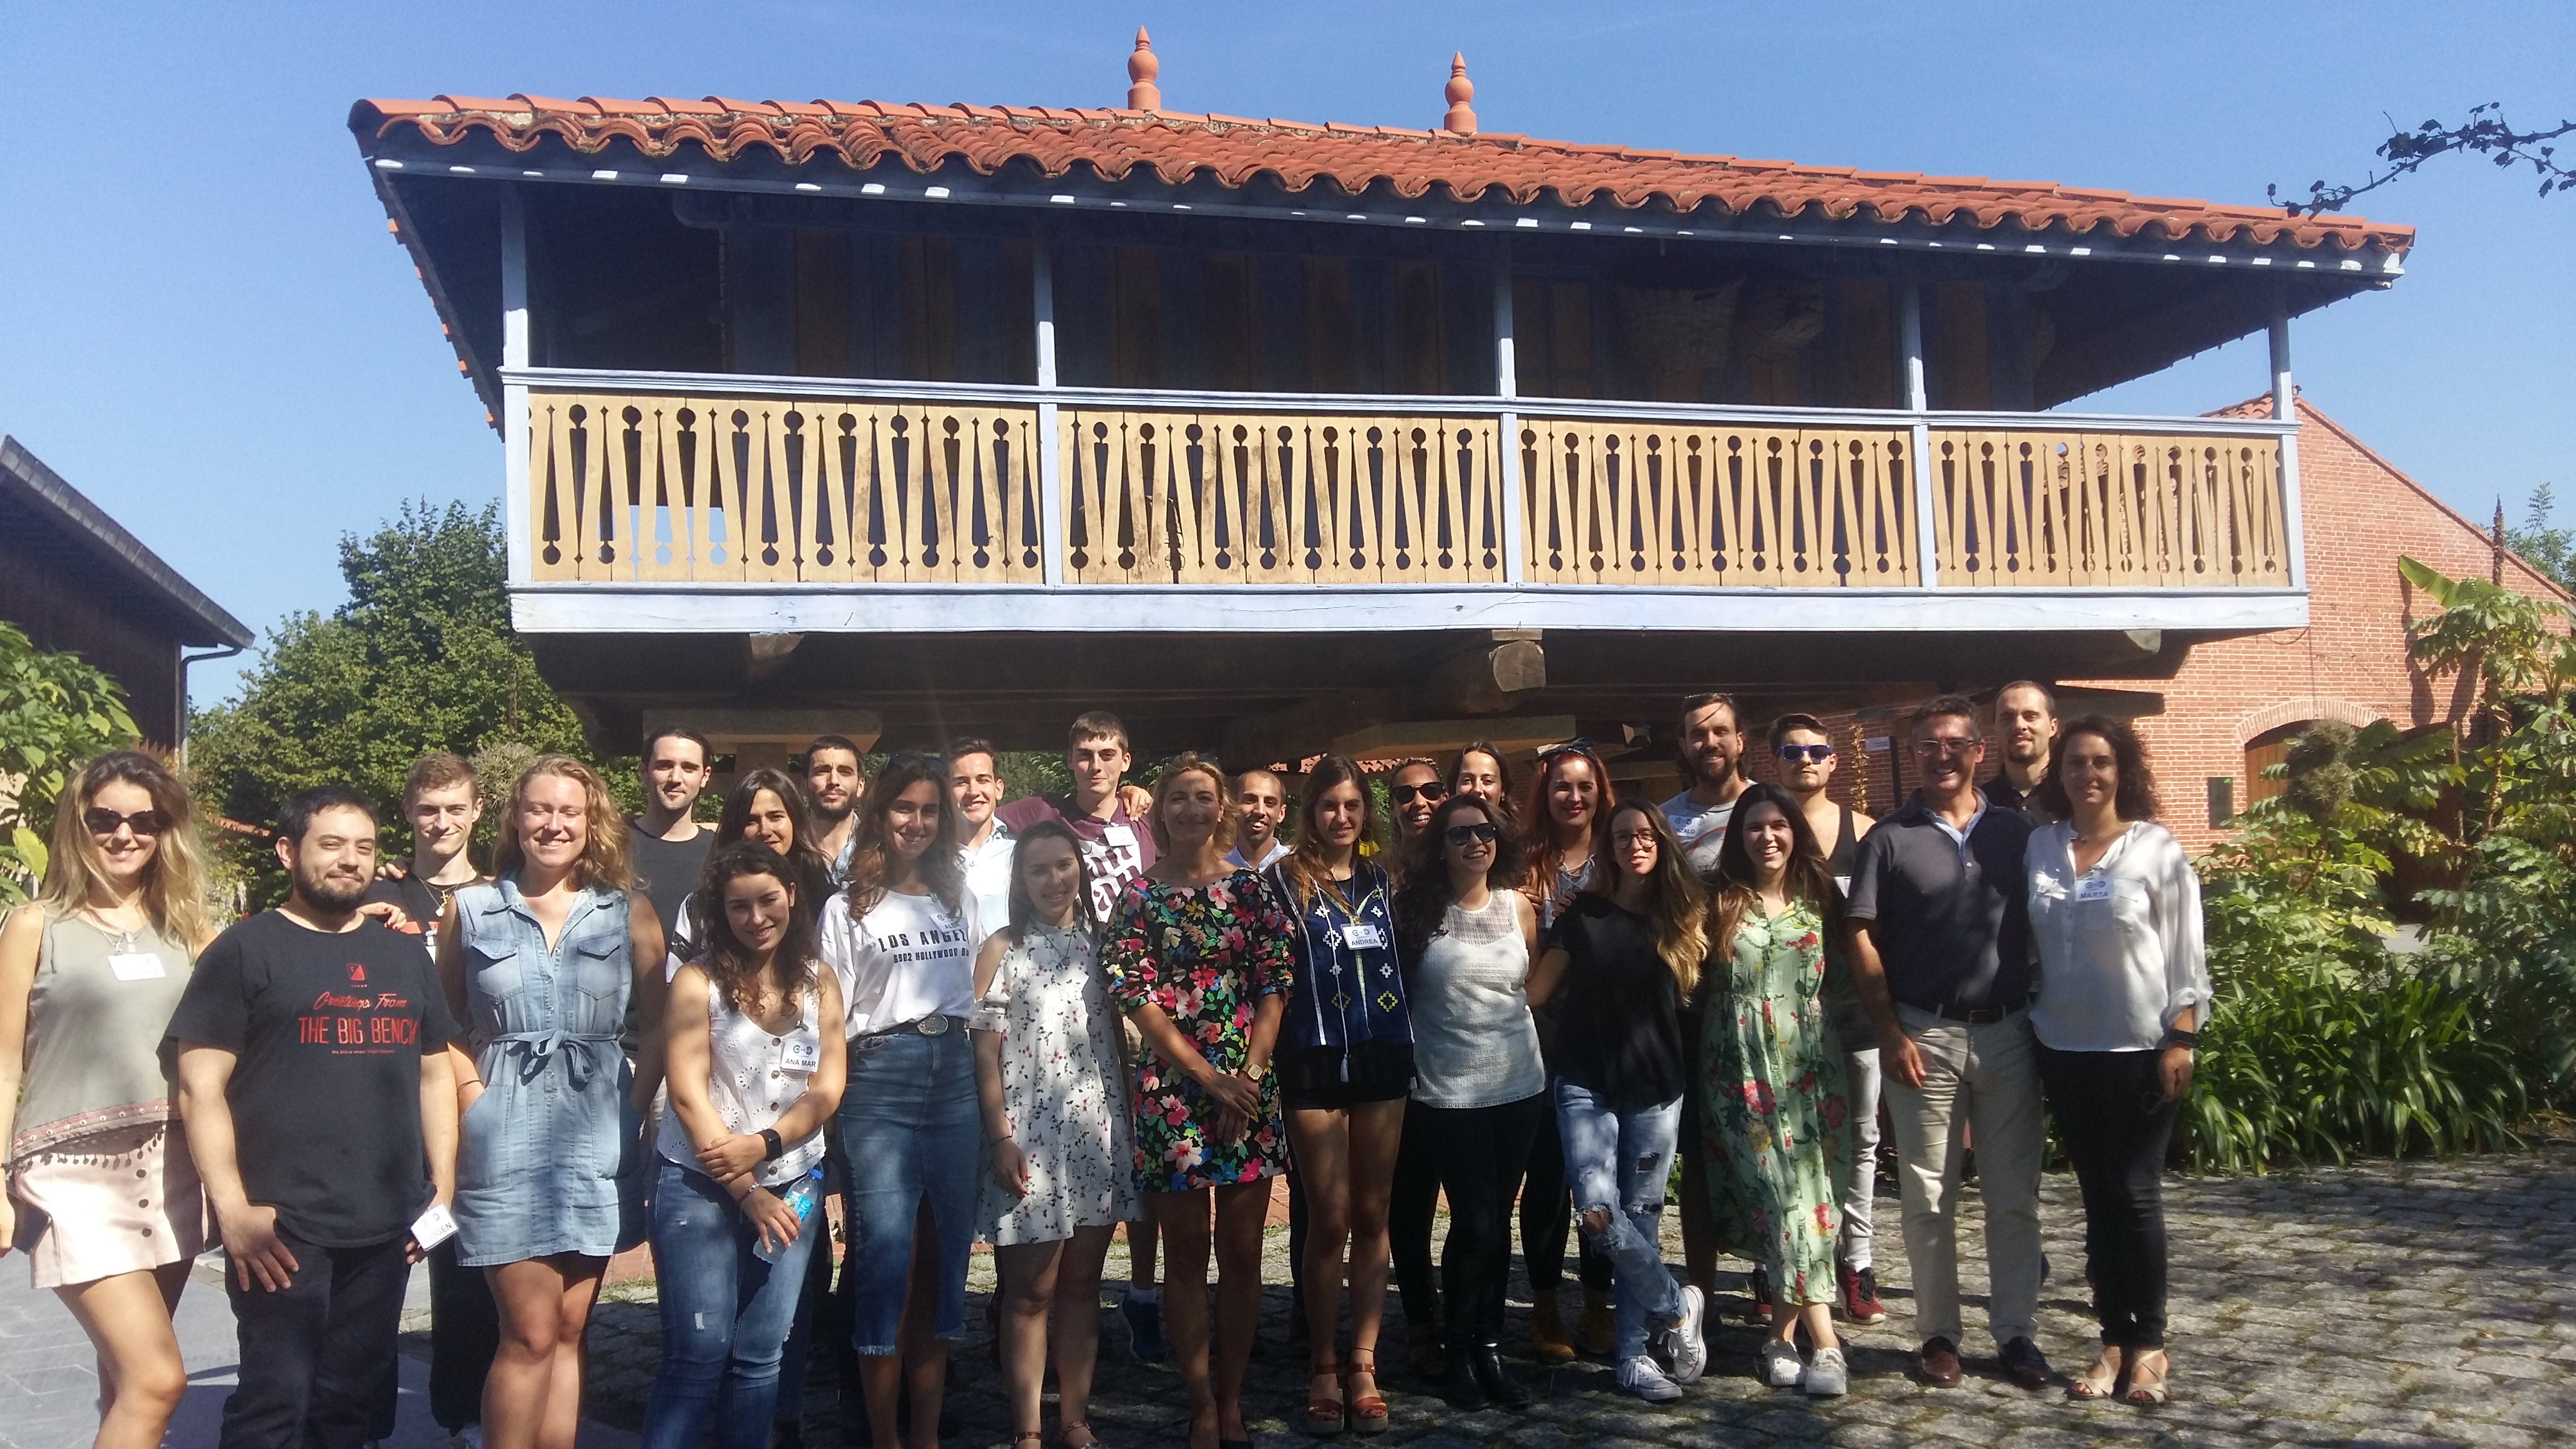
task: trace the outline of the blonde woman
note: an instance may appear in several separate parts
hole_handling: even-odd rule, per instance
[[[1526,989],[1533,1010],[1564,991],[1556,1018],[1555,1105],[1575,1214],[1584,1239],[1615,1265],[1616,1360],[1619,1386],[1653,1403],[1675,1398],[1705,1367],[1700,1289],[1676,1283],[1663,1263],[1658,1224],[1680,1124],[1685,1078],[1680,1006],[1693,992],[1706,950],[1704,893],[1661,810],[1630,799],[1607,813],[1601,871],[1558,915]],[[1650,1326],[1663,1361],[1648,1352]]]
[[[35,1287],[56,1291],[90,1338],[98,1355],[101,1421],[95,1444],[118,1448],[158,1445],[186,1386],[185,1368],[170,1321],[193,1259],[206,1246],[205,1199],[182,1132],[173,1130],[172,1086],[157,1049],[210,930],[189,796],[159,760],[135,751],[101,755],[80,771],[57,805],[48,866],[38,898],[0,924],[0,1140],[7,1141],[5,1192],[0,1192],[0,1255],[25,1246]]]
[[[476,1061],[458,1064],[460,1119],[456,1205],[460,1264],[486,1269],[500,1313],[502,1342],[487,1379],[481,1423],[490,1449],[571,1449],[580,1417],[586,1323],[609,1256],[642,1240],[642,1124],[661,1077],[665,940],[650,900],[633,890],[625,822],[598,775],[579,761],[552,754],[535,759],[516,781],[500,829],[493,883],[457,890],[439,933],[439,967],[450,1010],[476,1045]],[[640,1007],[641,1059],[629,1068],[618,1033],[631,997]]]

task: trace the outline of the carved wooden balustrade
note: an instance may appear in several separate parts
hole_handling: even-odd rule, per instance
[[[1940,582],[1945,586],[2288,587],[2291,540],[2283,506],[2279,444],[2269,437],[2019,431],[1937,431],[1932,448]]]

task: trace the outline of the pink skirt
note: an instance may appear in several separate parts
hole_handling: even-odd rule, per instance
[[[29,1154],[11,1165],[8,1190],[18,1206],[23,1241],[29,1208],[45,1215],[47,1222],[28,1251],[35,1288],[48,1290],[192,1260],[207,1246],[207,1211],[200,1179],[176,1123],[149,1123],[99,1132]]]

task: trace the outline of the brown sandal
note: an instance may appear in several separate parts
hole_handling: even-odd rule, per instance
[[[1327,1437],[1341,1433],[1346,1425],[1348,1410],[1342,1398],[1325,1398],[1316,1393],[1314,1386],[1317,1381],[1333,1384],[1338,1390],[1342,1383],[1341,1373],[1331,1366],[1315,1369],[1310,1365],[1309,1397],[1304,1409],[1305,1429],[1309,1435]]]
[[[1086,1420],[1059,1424],[1058,1435],[1059,1449],[1092,1449],[1100,1443]],[[1083,1444],[1073,1444],[1070,1437],[1077,1433],[1083,1436]]]
[[[1350,1351],[1351,1362],[1344,1372],[1344,1391],[1347,1401],[1350,1428],[1363,1436],[1384,1433],[1389,1426],[1390,1418],[1387,1402],[1375,1390],[1375,1350],[1354,1349]],[[1350,1387],[1350,1377],[1364,1373],[1372,1379],[1372,1391],[1365,1395],[1355,1394]]]

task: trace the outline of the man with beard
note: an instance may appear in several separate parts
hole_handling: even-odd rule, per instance
[[[2036,825],[2048,823],[2033,798],[2052,765],[2054,744],[2060,725],[2052,693],[2040,684],[2027,680],[2017,680],[1999,690],[1995,704],[1996,726],[2003,748],[2003,764],[1999,773],[1984,785],[1984,795],[1992,805],[2019,813]]]
[[[1661,810],[1688,854],[1694,871],[1705,879],[1713,870],[1736,800],[1749,785],[1740,768],[1743,743],[1737,706],[1732,696],[1718,691],[1688,697],[1681,706],[1678,757],[1690,788],[1662,803]]]
[[[169,1025],[163,1051],[175,1054],[181,1117],[223,1239],[241,1348],[240,1382],[222,1411],[222,1449],[297,1448],[353,1449],[368,1435],[367,1396],[391,1370],[410,1264],[450,1233],[458,1120],[449,1042],[458,1035],[430,963],[416,940],[357,913],[375,870],[376,819],[366,799],[342,785],[302,791],[281,810],[276,854],[293,879],[287,903],[234,924],[204,950]]]
[[[811,740],[804,753],[804,772],[813,822],[818,831],[817,850],[830,864],[830,882],[836,889],[846,884],[857,835],[855,812],[864,787],[861,775],[861,752],[855,743],[843,736],[828,733]]]
[[[645,742],[640,771],[646,799],[644,813],[630,818],[630,850],[634,871],[634,889],[652,899],[667,942],[678,942],[686,937],[677,918],[681,903],[696,889],[700,872],[714,843],[715,832],[695,820],[695,805],[710,779],[712,760],[708,741],[695,730],[676,725],[659,728]]]

